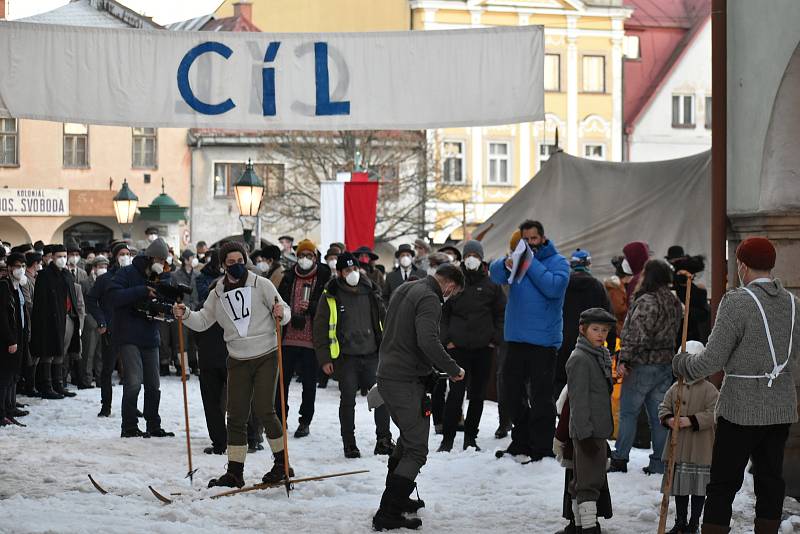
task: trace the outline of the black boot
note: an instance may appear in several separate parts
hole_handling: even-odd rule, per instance
[[[613,458],[611,458],[610,462],[610,466],[607,471],[611,473],[618,472],[627,473],[627,461]]]
[[[101,408],[100,412],[98,413],[98,417],[110,417],[111,411],[111,407],[107,405],[103,405]]]
[[[404,528],[414,530],[422,526],[422,521],[417,518],[407,518],[403,516],[403,504],[409,496],[414,487],[414,482],[406,478],[393,474],[389,474],[387,478],[386,487],[383,493],[379,509],[373,518],[373,528],[378,531],[399,529]]]
[[[391,455],[394,450],[395,444],[390,435],[389,437],[379,438],[376,442],[374,450],[374,455]]]
[[[463,451],[470,447],[474,448],[476,452],[477,451],[481,451],[481,448],[477,444],[475,436],[470,434],[465,433],[463,447]]]
[[[417,499],[414,499],[409,496],[402,504],[402,509],[403,513],[412,514],[417,513],[418,510],[425,507],[425,502],[419,498],[418,490],[417,492]],[[386,480],[386,484],[388,484],[389,476],[393,474],[400,461],[394,457],[390,457],[387,464],[388,472]],[[415,482],[414,489],[417,489]]]
[[[555,533],[558,534],[576,534],[579,532],[578,528],[573,520],[570,520],[569,524],[563,529]]]
[[[265,484],[275,484],[283,481],[286,479],[285,468],[285,460],[284,451],[280,451],[272,454],[274,455],[274,464],[271,470],[266,473],[262,478],[262,482]],[[294,477],[295,473],[291,467],[289,467],[289,477]]]
[[[437,450],[437,452],[451,452],[453,447],[454,442],[454,438],[445,436]]]
[[[229,461],[226,469],[226,473],[218,478],[210,480],[208,484],[209,488],[217,486],[223,487],[240,488],[244,486],[243,472],[244,464],[239,462]]]
[[[352,459],[360,458],[361,454],[354,440],[349,440],[345,442],[344,441],[343,446],[344,454],[345,458]]]

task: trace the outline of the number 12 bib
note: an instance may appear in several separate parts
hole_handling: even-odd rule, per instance
[[[252,287],[248,286],[239,288],[224,293],[221,302],[225,312],[234,324],[240,337],[247,337],[248,330],[251,316],[251,309]]]

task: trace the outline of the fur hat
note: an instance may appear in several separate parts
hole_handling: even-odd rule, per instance
[[[477,254],[482,261],[484,258],[484,251],[482,245],[479,241],[473,240],[469,240],[464,244],[463,248],[463,252],[464,258],[470,254]]]
[[[774,246],[769,239],[762,237],[752,237],[746,239],[740,243],[736,250],[736,258],[750,268],[759,271],[770,271],[774,268],[776,261],[776,251]]]

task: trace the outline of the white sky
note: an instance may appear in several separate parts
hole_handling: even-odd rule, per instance
[[[208,14],[214,11],[224,0],[117,0],[121,3],[147,16],[153,17],[156,22],[162,25]],[[69,0],[6,0],[7,19],[12,20],[26,17],[51,10],[69,3]]]

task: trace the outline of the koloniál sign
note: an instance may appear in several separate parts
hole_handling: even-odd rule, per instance
[[[228,33],[78,27],[18,22],[0,22],[0,115],[54,121],[153,127],[189,127],[292,130],[413,129],[519,123],[543,120],[543,27],[535,26],[438,31],[308,34]]]
[[[69,216],[69,191],[64,189],[26,189],[0,188],[0,216]]]

